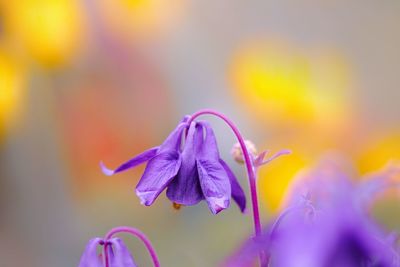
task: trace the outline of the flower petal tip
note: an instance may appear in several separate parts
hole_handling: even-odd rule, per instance
[[[108,176],[112,176],[114,174],[114,170],[107,168],[101,160],[99,164],[101,169],[103,173],[104,174]]]
[[[209,199],[209,205],[211,212],[215,215],[222,211],[223,210],[229,207],[229,200],[228,200],[221,198],[211,198],[212,200],[210,201]]]
[[[153,202],[155,200],[151,200],[153,199],[154,192],[142,192],[136,189],[136,191],[135,189],[136,194],[140,200],[141,205],[148,206],[150,206]]]

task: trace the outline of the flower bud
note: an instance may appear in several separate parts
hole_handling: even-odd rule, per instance
[[[242,148],[241,149],[240,143],[235,143],[231,150],[231,154],[236,162],[240,163],[244,163],[244,160]],[[257,153],[257,150],[255,144],[249,140],[245,140],[245,144],[247,149],[249,153],[252,157],[256,157]]]

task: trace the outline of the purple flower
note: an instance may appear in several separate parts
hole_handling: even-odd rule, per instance
[[[335,209],[327,210],[314,221],[306,222],[300,217],[288,219],[292,220],[283,224],[275,232],[271,237],[269,252],[272,266],[281,266],[289,267],[293,266],[324,267],[352,267],[363,266],[367,267],[378,266],[385,267],[393,266],[395,256],[390,251],[390,245],[385,241],[383,232],[367,218],[357,212],[349,206],[337,206]]]
[[[228,260],[226,266],[233,267],[239,267],[252,266],[260,252],[265,253],[269,260],[269,266],[278,267],[395,267],[400,266],[399,253],[393,243],[374,221],[370,217],[367,212],[366,207],[360,200],[366,201],[365,196],[365,191],[374,192],[374,188],[381,187],[387,177],[385,172],[366,184],[354,185],[345,173],[335,166],[329,163],[320,166],[307,175],[307,180],[293,188],[291,206],[281,213],[273,224],[269,225],[264,231],[262,237],[248,240],[238,252]],[[300,196],[301,202],[297,202]]]
[[[98,237],[90,240],[87,245],[81,257],[78,267],[137,267],[131,254],[121,239],[112,237],[116,234],[121,233],[127,233],[141,240],[148,251],[153,262],[154,267],[161,267],[156,253],[149,240],[142,232],[135,228],[124,226],[112,228],[107,234],[104,239]],[[98,246],[102,246],[103,255],[98,253]]]
[[[137,267],[132,256],[127,248],[121,239],[117,238],[113,238],[109,240],[105,241],[100,238],[93,238],[88,243],[79,263],[78,267],[133,267]],[[106,255],[100,255],[96,252],[99,245],[104,246],[106,243],[107,245]],[[108,264],[105,264],[105,259],[108,259]]]
[[[136,194],[140,199],[142,204],[148,206],[152,204],[162,191],[166,190],[167,197],[173,202],[180,205],[194,205],[198,203],[202,200],[206,201],[211,212],[215,214],[229,207],[231,197],[236,201],[242,212],[244,211],[246,204],[245,195],[235,176],[228,166],[220,157],[215,136],[210,124],[204,121],[199,121],[188,124],[188,117],[185,117],[161,145],[150,149],[134,157],[114,170],[109,170],[101,163],[102,171],[107,175],[112,175],[116,173],[121,172],[145,162],[148,163],[141,178],[136,187]]]

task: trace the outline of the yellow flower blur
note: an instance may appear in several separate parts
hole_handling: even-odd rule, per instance
[[[4,1],[5,31],[10,37],[16,45],[25,51],[28,56],[35,59],[41,64],[48,67],[54,67],[67,62],[68,60],[77,50],[81,35],[80,35],[82,26],[78,3],[73,0],[26,0],[24,1]]]
[[[267,165],[260,168],[259,173],[259,178],[258,182],[260,199],[267,207],[270,211],[275,212],[281,207],[286,191],[292,181],[298,172],[307,166],[307,159],[303,156],[298,153],[294,152],[293,154],[280,158],[273,161]]]
[[[0,140],[4,135],[6,130],[15,120],[18,114],[19,109],[21,104],[23,85],[25,81],[24,72],[21,66],[17,64],[16,60],[4,51],[4,49],[0,48],[0,115]]]
[[[96,3],[98,4],[102,14],[106,21],[108,29],[123,38],[131,38],[133,36],[137,38],[146,37],[159,34],[166,31],[171,26],[183,15],[183,9],[185,5],[185,1],[179,0],[172,0],[168,1],[160,0],[119,0],[113,1],[101,0]]]
[[[383,135],[374,141],[370,140],[365,146],[364,150],[359,156],[357,160],[358,164],[359,170],[362,174],[366,174],[371,172],[376,171],[382,168],[392,161],[393,162],[400,162],[400,131],[384,135]]]
[[[338,123],[345,117],[348,110],[348,94],[350,83],[347,64],[343,57],[331,52],[325,52],[311,56],[307,56],[299,50],[283,42],[274,41],[267,41],[251,42],[243,46],[234,54],[230,70],[230,76],[235,93],[243,104],[255,114],[271,122],[289,124],[294,122],[304,127],[304,123],[321,123],[325,126],[332,122]]]
[[[231,77],[235,88],[241,100],[256,113],[271,119],[293,118],[300,120],[305,120],[310,118],[312,111],[310,94],[308,90],[308,86],[310,82],[310,67],[306,59],[293,51],[287,45],[280,43],[262,43],[252,43],[241,48],[234,57],[231,72]]]
[[[235,94],[243,105],[260,120],[266,122],[264,124],[274,141],[273,147],[287,148],[293,151],[292,155],[275,161],[260,169],[260,191],[262,199],[272,211],[276,211],[282,204],[282,200],[289,185],[296,174],[309,163],[300,151],[307,152],[307,159],[315,159],[324,151],[336,147],[352,124],[352,112],[350,102],[352,83],[350,77],[349,63],[341,54],[334,50],[314,48],[312,52],[308,52],[282,41],[272,40],[262,40],[247,43],[240,47],[234,55],[229,70],[230,77]],[[296,147],[288,147],[289,143]]]

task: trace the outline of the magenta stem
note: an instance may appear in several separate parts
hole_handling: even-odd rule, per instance
[[[106,235],[104,239],[105,239],[104,252],[103,252],[105,256],[105,267],[109,267],[107,248],[108,243],[107,241],[112,238],[115,234],[120,233],[127,233],[132,235],[138,238],[143,242],[149,253],[153,262],[154,267],[160,267],[160,264],[156,253],[154,249],[151,244],[150,240],[143,233],[137,229],[131,227],[123,226],[119,226],[121,227],[116,227],[110,230]]]
[[[245,144],[245,141],[239,130],[233,122],[228,118],[224,115],[216,111],[208,109],[204,109],[194,113],[190,118],[188,122],[189,126],[192,121],[193,121],[198,117],[202,115],[213,115],[218,117],[225,121],[229,126],[232,130],[237,138],[242,150],[247,171],[251,196],[255,236],[258,237],[261,235],[261,223],[260,218],[258,201],[257,192],[256,177],[254,165],[249,152]],[[264,256],[260,255],[261,266],[267,266]]]

